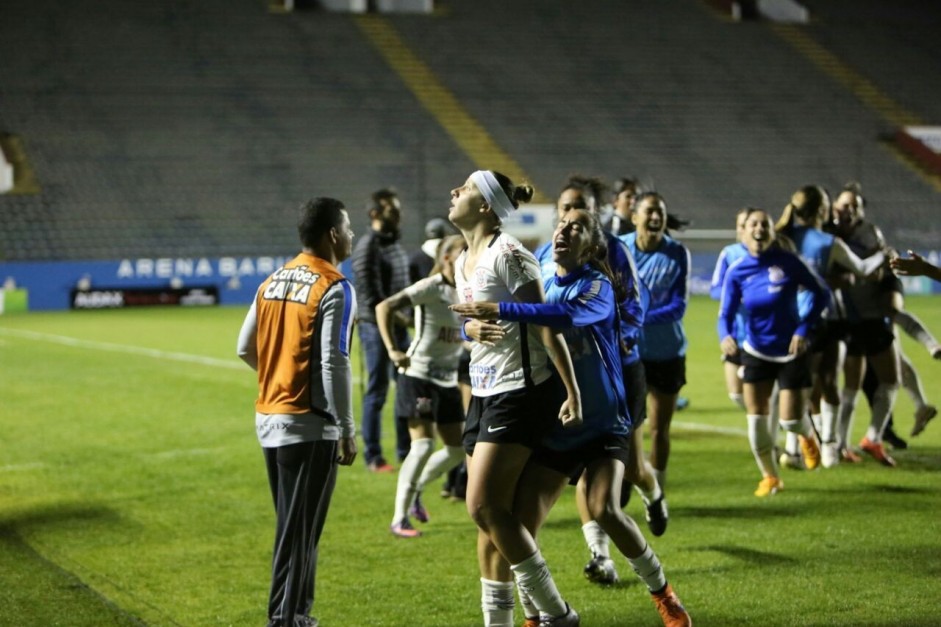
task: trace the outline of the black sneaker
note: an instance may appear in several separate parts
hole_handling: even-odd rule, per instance
[[[652,534],[659,537],[665,533],[667,527],[669,515],[666,501],[665,500],[665,495],[662,494],[660,498],[647,504],[646,505],[645,517],[649,528]]]
[[[903,450],[908,448],[907,442],[895,433],[891,425],[885,429],[883,436],[883,441],[891,446],[894,450]]]

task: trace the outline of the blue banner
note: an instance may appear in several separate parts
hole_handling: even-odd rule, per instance
[[[295,255],[287,256],[196,258],[145,258],[97,261],[0,262],[0,281],[6,289],[18,288],[28,292],[28,308],[33,311],[70,309],[72,290],[116,290],[162,288],[175,290],[213,288],[221,305],[250,304],[258,285],[271,273]],[[692,253],[691,282],[692,294],[707,294],[718,253]],[[902,277],[908,294],[941,294],[941,285],[924,277]],[[351,265],[349,259],[340,266],[345,276],[352,278]],[[924,255],[937,265],[940,253],[933,251]]]

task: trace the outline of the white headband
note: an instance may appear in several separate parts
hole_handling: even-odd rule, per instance
[[[479,170],[471,174],[470,178],[480,191],[482,195],[496,215],[502,220],[506,219],[510,214],[516,208],[506,194],[491,171]]]

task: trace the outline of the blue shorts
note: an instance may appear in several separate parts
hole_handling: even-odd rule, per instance
[[[555,471],[568,477],[572,482],[576,482],[586,467],[593,462],[600,459],[616,459],[627,465],[631,458],[632,454],[630,435],[605,434],[576,448],[562,451],[541,447],[535,450],[531,459],[535,462],[551,470]]]

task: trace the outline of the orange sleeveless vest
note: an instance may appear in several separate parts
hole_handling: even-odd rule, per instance
[[[326,408],[314,408],[311,402],[310,380],[312,371],[319,371],[320,364],[312,364],[313,342],[320,340],[314,337],[320,304],[323,296],[331,286],[345,278],[337,268],[325,260],[306,253],[301,253],[267,278],[257,290],[256,301],[259,396],[255,404],[257,412],[267,414],[298,414],[312,412],[324,414]]]

